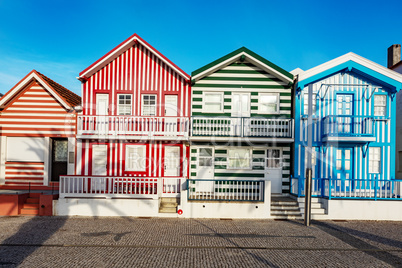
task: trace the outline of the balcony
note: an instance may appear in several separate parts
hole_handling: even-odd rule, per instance
[[[192,117],[191,140],[211,140],[211,136],[216,140],[228,141],[228,137],[232,139],[237,138],[252,141],[270,141],[293,142],[293,133],[294,123],[293,119],[269,119],[261,118],[239,117],[205,117],[195,116]]]
[[[368,142],[375,141],[374,124],[374,118],[366,116],[354,116],[336,115],[331,116],[323,117],[322,124],[322,138],[323,142]]]
[[[77,138],[116,139],[142,139],[146,140],[150,139],[155,140],[184,140],[188,139],[189,125],[189,119],[186,117],[153,117],[131,116],[100,116],[86,115],[84,116],[78,116],[77,129]]]

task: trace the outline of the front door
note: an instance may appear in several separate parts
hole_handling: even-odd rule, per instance
[[[108,113],[109,99],[109,95],[107,94],[96,94],[96,114],[97,116],[96,129],[98,132],[98,134],[107,134],[109,128],[107,123],[108,121],[107,117]]]
[[[282,166],[281,162],[282,162],[281,150],[279,149],[268,149],[266,153],[266,158],[265,163],[266,161],[265,170],[265,178],[271,182],[271,193],[282,193]]]
[[[203,148],[198,149],[197,178],[202,179],[213,179],[214,177],[214,160],[213,162],[214,151],[213,147],[207,147]]]
[[[52,177],[52,181],[59,181],[60,174],[61,175],[67,175],[67,170],[68,148],[68,140],[66,139],[52,139],[52,165],[51,169]]]
[[[164,167],[164,176],[169,176],[176,177],[180,176],[180,147],[178,146],[165,146]]]
[[[92,150],[92,175],[97,176],[106,176],[107,174],[107,145],[93,145]]]
[[[353,95],[351,94],[337,94],[337,115],[341,115],[338,119],[338,133],[341,134],[349,134],[353,133],[353,126],[352,122],[353,108]]]
[[[232,93],[232,110],[231,114],[233,118],[233,123],[232,132],[231,134],[235,136],[239,136],[242,132],[242,118],[246,117],[246,118],[250,117],[250,93]],[[247,128],[246,125],[245,128]]]
[[[176,133],[177,131],[177,125],[178,105],[178,99],[177,95],[165,95],[165,116],[171,118],[165,118],[165,131],[170,132]]]
[[[353,170],[352,166],[353,160],[353,149],[351,148],[336,148],[336,165],[334,173],[334,176],[336,180],[335,187],[336,191],[350,191],[352,186],[351,180],[353,177]]]

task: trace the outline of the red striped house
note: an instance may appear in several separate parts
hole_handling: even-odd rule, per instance
[[[54,185],[58,185],[59,175],[73,174],[75,161],[74,157],[75,147],[76,117],[75,107],[79,106],[81,102],[80,97],[34,69],[0,99],[0,189],[38,189],[47,189]]]
[[[98,185],[98,194],[112,193],[119,195],[124,193],[116,189],[116,179],[123,182],[132,181],[152,182],[153,193],[157,192],[156,187],[161,187],[159,192],[178,194],[177,185],[180,178],[187,177],[186,160],[189,154],[188,140],[190,107],[190,76],[136,34],[134,34],[80,73],[78,78],[82,83],[83,113],[77,117],[77,154],[76,176],[65,177],[65,185],[61,189],[62,196],[74,197],[78,193],[93,193],[94,185]],[[137,187],[139,184],[131,184],[126,187]],[[172,181],[174,185],[169,185],[168,181]],[[171,186],[173,190],[166,190]]]

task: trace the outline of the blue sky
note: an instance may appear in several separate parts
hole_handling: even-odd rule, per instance
[[[402,27],[400,20],[402,1],[346,1],[342,0],[334,1],[236,1],[117,1],[88,0],[84,1],[42,1],[20,0],[12,1],[0,0],[0,92],[5,93],[10,89],[30,71],[35,69],[78,94],[80,93],[80,83],[76,78],[80,72],[135,32],[185,71],[189,73],[242,46],[246,47],[286,70],[290,71],[298,67],[304,70],[311,68],[348,52],[353,52],[386,66],[387,49],[391,44],[402,43]]]

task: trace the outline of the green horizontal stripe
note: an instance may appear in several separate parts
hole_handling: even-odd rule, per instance
[[[218,80],[225,81],[281,81],[280,79],[276,78],[261,78],[243,77],[206,77],[201,80],[220,81]]]
[[[289,111],[293,109],[290,107],[280,107],[280,110],[289,110]]]
[[[195,109],[201,109],[202,107],[202,105],[192,105],[192,108]]]
[[[191,161],[196,161],[198,159],[195,157],[191,157]]]
[[[193,98],[192,101],[202,101],[202,98]]]
[[[265,158],[253,158],[253,162],[264,162],[265,160]]]
[[[226,154],[227,152],[227,150],[226,150],[218,149],[220,150],[215,150],[215,153],[218,154]]]
[[[269,119],[282,118],[282,119],[285,118],[289,118],[290,120],[291,116],[290,114],[276,115],[278,114],[273,115],[267,114],[251,114],[251,117],[256,117]]]
[[[225,104],[224,109],[231,109],[231,106],[230,105],[226,105]]]
[[[192,172],[191,175],[192,176],[196,176],[196,172]]]
[[[197,112],[193,112],[192,115],[195,116],[206,116],[210,117],[208,116],[215,117],[223,117],[228,116],[226,117],[231,117],[231,113],[209,113]]]
[[[280,96],[290,96],[293,94],[291,93],[282,93],[281,91]]]
[[[236,85],[220,84],[197,84],[193,85],[193,88],[200,87],[204,87],[227,88],[255,88],[274,89],[287,89],[291,88],[289,86],[273,85],[244,85],[240,84]]]
[[[196,153],[197,151],[197,149],[191,149],[191,153]]]
[[[253,154],[265,154],[265,151],[263,150],[253,150]]]
[[[251,99],[251,103],[258,103],[258,99]]]
[[[262,166],[253,166],[252,169],[255,170],[264,170],[264,167]]]
[[[258,96],[258,92],[251,92],[251,96]]]
[[[258,110],[258,106],[251,106],[251,110],[256,111],[254,110]]]
[[[202,94],[202,91],[195,91],[195,89],[192,93],[196,95],[198,95]]]
[[[221,73],[238,74],[263,74],[267,75],[268,73],[262,70],[219,70],[214,73]]]
[[[215,173],[215,176],[218,177],[244,177],[253,178],[251,177],[259,178],[263,178],[264,176],[264,174],[255,174],[239,173]]]
[[[231,95],[233,93],[229,91],[225,91],[224,94],[225,95]]]
[[[289,100],[280,100],[280,103],[290,103],[293,101]]]
[[[191,165],[191,168],[194,169],[196,168],[196,165]]]
[[[225,165],[215,165],[215,169],[227,169],[227,166]]]
[[[215,162],[220,162],[227,161],[227,158],[225,157],[216,157],[215,160]]]
[[[283,151],[283,154],[286,155],[290,155],[290,151]]]

